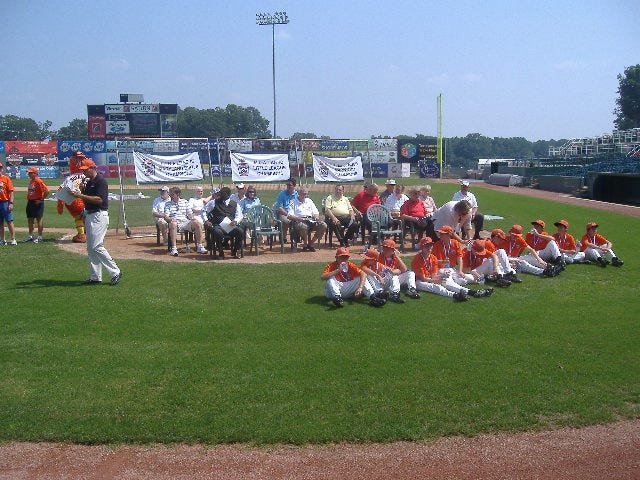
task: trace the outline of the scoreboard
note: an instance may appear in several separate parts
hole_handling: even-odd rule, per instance
[[[88,125],[88,139],[113,139],[123,136],[138,138],[177,138],[177,104],[164,104],[121,103],[117,104],[87,105]]]

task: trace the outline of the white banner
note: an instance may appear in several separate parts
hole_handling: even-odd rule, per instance
[[[188,154],[164,156],[148,154],[136,151],[133,152],[136,177],[137,183],[165,182],[195,180],[199,180],[203,179],[203,173],[198,152],[193,152]]]
[[[231,159],[232,179],[233,182],[256,182],[279,181],[287,181],[290,177],[290,172],[288,154],[246,154],[234,152],[230,154]]]
[[[330,158],[314,154],[313,157],[314,181],[344,182],[349,182],[363,180],[363,173],[362,160],[361,156],[337,158]]]

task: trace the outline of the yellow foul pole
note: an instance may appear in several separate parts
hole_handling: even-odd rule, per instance
[[[437,159],[439,167],[439,175],[442,179],[443,171],[443,166],[442,133],[442,93],[438,97],[437,105],[438,113],[438,117],[437,122],[438,126],[437,137]]]

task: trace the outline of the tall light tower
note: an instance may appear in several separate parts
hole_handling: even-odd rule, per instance
[[[273,138],[277,138],[276,129],[276,88],[275,65],[275,25],[290,23],[286,12],[283,11],[279,12],[274,12],[274,14],[266,13],[256,13],[256,25],[272,25],[272,64],[273,86]]]

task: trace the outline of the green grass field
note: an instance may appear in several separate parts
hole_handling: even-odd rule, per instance
[[[557,278],[545,279],[523,276],[525,283],[494,292],[494,296],[461,304],[427,293],[418,300],[374,310],[361,300],[348,300],[344,309],[334,309],[323,296],[322,264],[253,265],[249,255],[242,264],[118,261],[125,275],[119,286],[80,287],[87,274],[87,258],[59,250],[45,229],[45,243],[0,247],[2,306],[0,334],[0,441],[56,441],[86,443],[323,443],[424,440],[455,434],[476,435],[484,432],[533,430],[601,423],[640,416],[640,340],[637,287],[640,275],[635,258],[640,219],[476,188],[482,212],[506,217],[503,221],[487,221],[485,228],[506,227],[541,217],[549,222],[566,217],[575,236],[581,234],[585,222],[596,219],[626,265],[619,269],[580,265],[570,266]],[[53,202],[47,206],[46,225],[72,228],[69,215],[57,216]],[[148,224],[148,205],[128,211],[131,225]],[[434,197],[439,205],[453,193],[456,185],[434,185]],[[17,226],[25,226],[21,194],[16,195]]]

